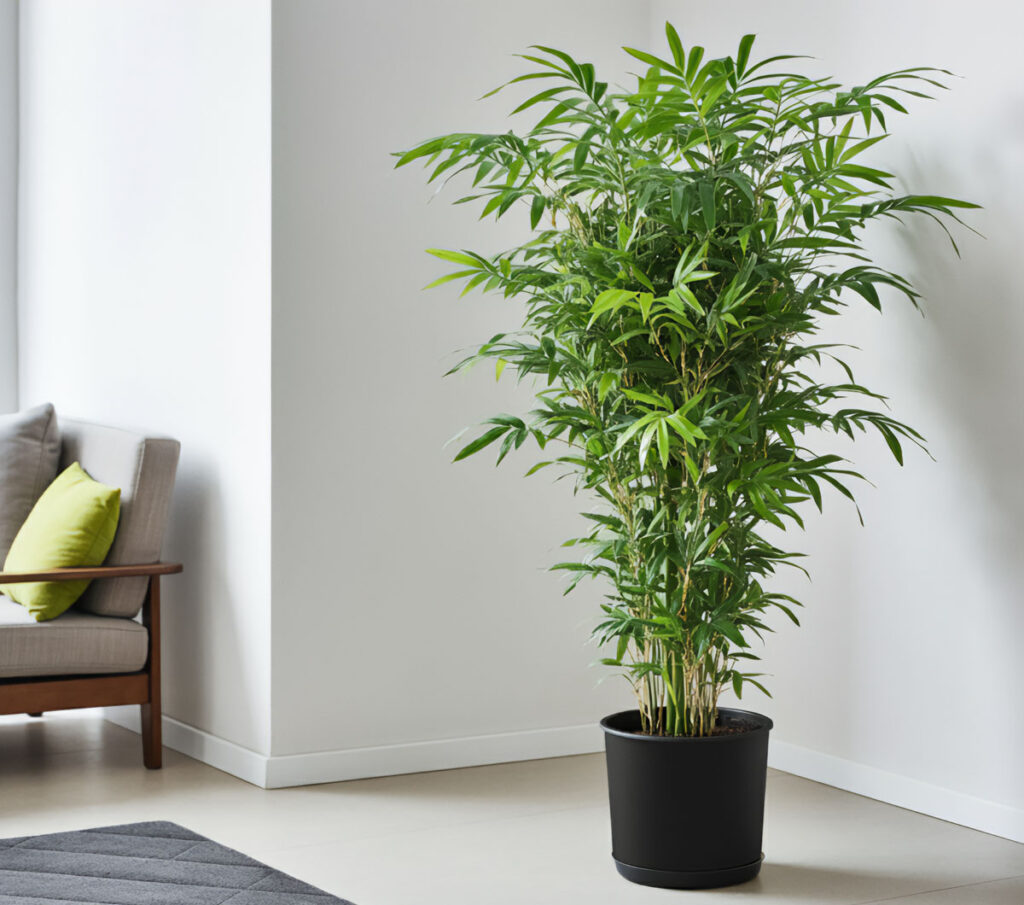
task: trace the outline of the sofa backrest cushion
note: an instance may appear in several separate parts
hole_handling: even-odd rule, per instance
[[[52,404],[46,404],[21,412],[0,416],[0,564],[6,559],[12,542],[39,497],[57,475],[61,446],[57,417]]]
[[[180,447],[178,441],[167,437],[155,436],[75,420],[61,419],[62,447],[60,468],[77,461],[98,482],[121,489],[120,518],[116,536],[105,561],[107,565],[141,564],[159,561],[166,527]],[[143,603],[148,579],[143,577],[95,580],[75,605],[75,609],[108,616],[135,617]]]

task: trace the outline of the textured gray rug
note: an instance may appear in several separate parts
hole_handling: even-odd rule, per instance
[[[0,905],[216,905],[352,905],[171,822],[148,822],[69,832],[0,840]]]

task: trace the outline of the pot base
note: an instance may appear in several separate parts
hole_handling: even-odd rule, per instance
[[[619,874],[630,881],[642,885],[654,887],[682,889],[703,889],[730,886],[748,881],[758,876],[763,860],[763,856],[750,864],[737,867],[712,870],[684,871],[675,871],[646,868],[630,865],[613,858]]]

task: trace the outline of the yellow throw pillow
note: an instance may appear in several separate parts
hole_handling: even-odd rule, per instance
[[[41,495],[14,539],[4,565],[4,572],[31,572],[54,568],[98,566],[102,564],[114,539],[119,517],[121,491],[94,481],[76,462],[63,471]],[[65,612],[86,590],[89,580],[19,583],[0,586],[5,594],[28,609],[38,622],[53,619]]]

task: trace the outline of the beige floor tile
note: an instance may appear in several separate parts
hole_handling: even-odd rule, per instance
[[[785,774],[769,782],[764,846],[766,854],[763,883],[770,889],[773,883],[782,884],[794,901],[861,902],[1024,874],[1024,846],[1002,839]]]
[[[105,814],[130,815],[130,819],[173,819],[237,848],[274,847],[358,838],[371,829],[378,834],[586,805],[604,794],[604,767],[599,757],[568,758],[269,791],[261,790],[168,750],[161,771],[140,770],[139,736],[112,725],[111,747],[66,751],[65,742],[76,734],[67,722],[45,719],[41,726],[28,726],[42,741],[28,751],[10,727],[0,733],[0,834],[46,831],[57,824],[94,825]],[[284,814],[301,815],[301,819],[281,819]]]
[[[606,808],[602,805],[522,817],[318,845],[253,852],[270,864],[365,905],[428,903],[463,905],[485,901],[490,905],[554,905],[577,901],[595,905],[612,905],[679,900],[679,893],[632,886],[615,873],[611,860]],[[769,905],[796,903],[860,903],[978,880],[1022,861],[1022,847],[903,811],[894,815],[893,833],[910,831],[914,838],[904,847],[892,850],[890,834],[845,837],[832,820],[816,825],[801,814],[805,796],[792,794],[805,783],[789,779],[771,791],[771,809],[766,828],[766,863],[758,880],[727,890],[686,893],[687,905],[757,902]],[[871,811],[899,811],[859,798],[860,807],[838,809],[875,829],[885,822]],[[913,827],[914,819],[933,826]]]
[[[36,758],[63,752],[106,749],[139,743],[139,737],[99,718],[101,711],[73,712],[46,714],[44,718],[36,719],[23,716],[0,716],[0,770],[4,760],[26,762]],[[59,731],[54,730],[54,723],[59,723]]]
[[[1024,876],[1010,879],[925,893],[908,897],[884,900],[884,905],[1022,905],[1024,901]],[[869,905],[880,905],[880,903],[869,903]]]
[[[50,716],[30,723],[22,718],[0,718],[0,836],[22,835],[142,820],[173,820],[363,905],[485,905],[582,902],[613,905],[680,900],[680,893],[636,887],[617,876],[611,861],[603,759],[599,756],[573,757],[289,789],[264,791],[169,750],[161,772],[142,769],[139,736],[87,714]],[[890,900],[924,905],[1023,905],[1020,882],[1004,879],[1024,875],[1024,846],[773,771],[769,772],[764,869],[757,881],[729,890],[685,895],[687,905],[745,903],[847,905]]]

